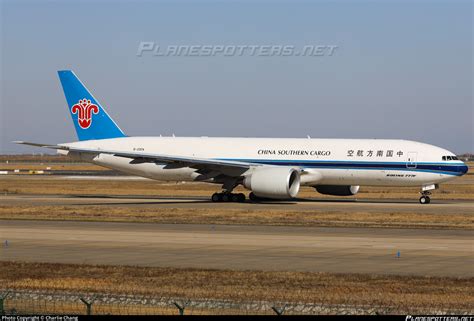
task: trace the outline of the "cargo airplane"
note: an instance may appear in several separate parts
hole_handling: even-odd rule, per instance
[[[442,148],[419,142],[404,140],[368,139],[263,138],[155,137],[130,137],[125,134],[73,72],[67,69],[58,73],[79,141],[54,145],[20,141],[16,143],[55,149],[61,154],[130,174],[157,180],[176,181],[195,181],[222,184],[222,191],[213,194],[210,199],[215,202],[244,202],[247,196],[231,192],[240,185],[251,191],[248,198],[253,201],[264,199],[291,199],[296,197],[301,186],[312,186],[319,193],[340,196],[356,195],[360,186],[415,186],[420,188],[419,203],[429,204],[431,191],[437,189],[439,184],[465,174],[469,168],[452,153]]]

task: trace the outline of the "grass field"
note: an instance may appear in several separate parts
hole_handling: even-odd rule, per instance
[[[113,222],[147,222],[169,224],[225,224],[258,225],[305,226],[356,227],[414,228],[459,229],[474,229],[474,219],[471,213],[430,213],[404,212],[393,210],[389,212],[365,211],[352,211],[348,213],[343,210],[294,210],[286,208],[273,210],[253,208],[226,209],[220,208],[213,209],[179,208],[125,207],[118,205],[47,206],[27,205],[16,206],[0,205],[0,219],[51,220],[108,221]]]
[[[454,309],[472,309],[474,302],[472,291],[474,287],[474,279],[428,277],[380,276],[357,274],[340,274],[297,272],[273,272],[160,268],[125,267],[35,263],[7,262],[0,262],[0,283],[4,289],[19,290],[50,290],[56,293],[67,292],[122,294],[132,294],[138,296],[177,297],[195,299],[203,298],[241,300],[258,300],[288,302],[321,302],[327,304],[412,306],[438,308],[447,307]]]

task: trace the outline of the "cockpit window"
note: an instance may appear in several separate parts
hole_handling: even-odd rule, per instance
[[[442,156],[442,160],[444,161],[457,160],[459,159],[455,156]]]

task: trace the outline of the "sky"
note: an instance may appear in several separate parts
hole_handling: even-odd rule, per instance
[[[0,0],[1,55],[0,76],[0,153],[27,153],[45,151],[10,143],[16,139],[52,144],[77,140],[57,74],[57,70],[72,69],[128,136],[209,136],[351,138],[394,138],[414,140],[436,145],[457,153],[474,152],[473,77],[473,5],[471,1],[272,1],[46,1]],[[292,46],[296,51],[305,46],[334,46],[333,54],[315,55],[182,55],[154,56],[151,51],[136,56],[140,42],[150,42],[163,48],[177,45],[250,46]]]

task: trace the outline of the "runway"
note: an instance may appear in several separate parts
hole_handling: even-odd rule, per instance
[[[1,220],[0,233],[2,244],[0,259],[24,261],[124,265],[252,270],[303,271],[346,273],[362,273],[474,277],[474,231],[442,230],[295,227],[220,225],[173,225],[138,223],[82,222],[60,221],[17,221]]]

